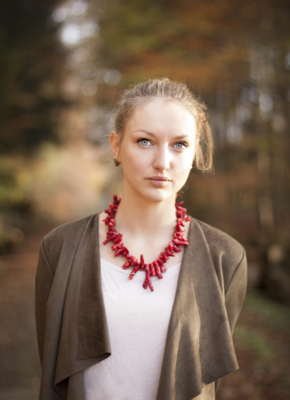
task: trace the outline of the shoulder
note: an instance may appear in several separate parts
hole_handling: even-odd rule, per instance
[[[196,219],[193,219],[199,226],[202,231],[204,236],[211,251],[225,252],[231,256],[235,257],[243,254],[244,250],[243,246],[235,239],[228,234],[206,223]]]
[[[56,227],[43,237],[44,242],[50,242],[54,241],[65,240],[69,238],[73,239],[76,235],[77,236],[80,231],[83,231],[90,221],[93,221],[98,215],[99,214],[95,214],[83,218],[65,223],[60,225]]]
[[[218,275],[222,275],[225,289],[227,288],[233,277],[238,269],[242,269],[246,270],[247,267],[245,249],[239,242],[228,234],[202,221],[192,218],[194,223],[192,228],[199,231],[206,243]]]
[[[68,222],[60,225],[55,228],[43,237],[42,242],[42,247],[46,257],[51,265],[55,265],[59,257],[59,255],[62,249],[67,249],[71,252],[73,252],[75,247],[77,246],[85,230],[93,226],[97,219],[99,214],[95,214],[77,220]]]

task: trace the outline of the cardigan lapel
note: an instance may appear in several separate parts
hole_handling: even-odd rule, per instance
[[[82,359],[94,357],[100,357],[99,361],[111,355],[111,351],[106,313],[105,309],[102,286],[100,261],[99,240],[99,216],[97,214],[95,226],[90,239],[87,250],[84,265],[78,309],[77,329],[78,333],[78,345],[77,358]]]
[[[192,399],[200,394],[204,386],[239,368],[237,362],[223,297],[217,277],[216,272],[204,234],[197,221],[192,218],[189,235],[189,244],[185,250],[168,330],[160,379],[157,400],[165,400]]]
[[[185,250],[183,258],[167,335],[158,393],[156,400],[164,400],[191,399],[199,395],[205,386],[238,368],[222,292],[218,281],[216,272],[207,243],[199,224],[192,218],[189,235],[189,244]],[[56,386],[69,377],[110,356],[111,352],[107,321],[102,290],[99,245],[99,214],[92,219],[92,228],[85,233],[79,246],[72,267],[66,295],[55,379]]]

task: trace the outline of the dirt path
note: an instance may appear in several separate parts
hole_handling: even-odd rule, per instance
[[[240,370],[233,373],[223,379],[218,393],[217,400],[290,400],[290,310],[263,297],[257,293],[249,293],[234,335],[237,355],[239,362]],[[38,251],[42,235],[36,235],[29,238],[23,246],[17,249],[17,254],[0,256],[0,400],[37,400],[40,378],[40,367],[37,350],[34,316],[34,289],[35,273],[38,256]]]

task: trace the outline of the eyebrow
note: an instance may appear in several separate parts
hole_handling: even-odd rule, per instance
[[[136,130],[132,132],[142,132],[148,134],[150,136],[155,137],[157,136],[153,133],[152,132],[140,129]],[[180,136],[176,136],[174,139],[180,140],[181,139],[185,139],[189,137],[188,135],[178,135]]]

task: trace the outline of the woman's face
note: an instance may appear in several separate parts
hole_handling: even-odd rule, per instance
[[[153,202],[158,202],[166,200],[174,196],[184,185],[188,177],[195,154],[196,132],[196,125],[194,117],[181,105],[170,100],[156,98],[139,105],[126,125],[123,137],[120,143],[120,136],[113,132],[110,137],[113,154],[122,164],[124,176],[123,187],[123,197],[126,193]]]

